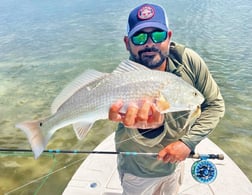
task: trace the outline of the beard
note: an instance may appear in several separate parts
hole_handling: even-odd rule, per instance
[[[161,66],[162,64],[165,60],[168,54],[165,54],[163,53],[158,49],[154,47],[150,47],[152,48],[146,48],[138,52],[138,55],[134,55],[130,50],[130,55],[132,60],[145,66],[151,69],[155,69]],[[154,55],[144,55],[145,52],[152,52],[157,53]]]

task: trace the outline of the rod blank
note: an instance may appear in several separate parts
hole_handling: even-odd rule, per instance
[[[157,153],[149,153],[131,152],[125,152],[107,151],[94,151],[76,150],[68,150],[52,149],[48,149],[50,150],[45,150],[42,152],[46,153],[65,154],[109,154],[126,155],[137,156],[141,155],[150,156],[156,156],[159,154]],[[215,159],[222,160],[224,159],[224,155],[222,154],[202,154],[192,153],[194,154],[189,154],[191,155],[187,158],[200,159]],[[33,151],[29,149],[16,149],[0,148],[0,152],[4,152],[23,153],[32,153]]]

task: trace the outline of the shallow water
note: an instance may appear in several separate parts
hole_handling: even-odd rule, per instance
[[[90,0],[62,1],[37,1],[25,0],[21,3],[14,0],[2,0],[0,7],[0,129],[0,148],[30,148],[24,133],[14,127],[16,123],[24,120],[42,118],[50,113],[50,105],[54,98],[66,84],[86,69],[93,68],[101,71],[110,72],[123,59],[127,58],[128,54],[124,47],[123,38],[125,33],[127,17],[130,10],[143,1],[138,0],[130,2],[125,0],[118,1],[108,0],[99,0],[95,2]],[[207,63],[211,72],[219,85],[226,104],[226,115],[210,137],[216,143],[238,164],[248,177],[252,180],[252,133],[251,129],[252,93],[252,55],[251,51],[252,45],[251,39],[252,31],[252,0],[225,0],[221,1],[207,0],[203,1],[197,0],[188,1],[184,0],[172,1],[159,0],[155,2],[164,6],[168,13],[170,26],[173,31],[173,40],[187,45],[199,53]],[[31,154],[24,155],[14,154],[0,154],[0,194],[60,194],[85,155],[44,155],[37,160],[33,159]],[[104,138],[114,130],[115,124],[107,121],[102,121],[97,123],[87,139],[79,142],[70,127],[58,131],[50,142],[47,148],[76,149],[91,150]]]

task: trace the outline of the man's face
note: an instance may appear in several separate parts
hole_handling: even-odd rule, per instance
[[[153,69],[157,69],[162,65],[166,58],[168,54],[169,50],[169,46],[171,34],[171,31],[169,31],[165,40],[159,43],[154,43],[150,36],[148,36],[148,39],[146,43],[142,45],[137,45],[133,43],[131,38],[125,37],[124,39],[126,46],[127,49],[130,53],[131,59],[149,68]],[[146,33],[153,32],[158,30],[160,29],[152,28],[145,28],[140,31],[142,32],[148,32]],[[134,34],[138,34],[138,32]]]

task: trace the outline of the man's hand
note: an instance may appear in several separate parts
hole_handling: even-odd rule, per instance
[[[148,100],[142,100],[140,104],[132,103],[128,105],[125,113],[120,112],[123,107],[123,101],[120,100],[113,104],[112,104],[109,110],[109,116],[108,118],[113,121],[120,122],[122,122],[126,127],[133,128],[147,129],[152,128],[156,128],[162,125],[164,119],[164,115],[160,113],[157,109],[155,104],[152,102]]]
[[[171,162],[169,163],[174,163],[182,161],[186,159],[189,155],[191,151],[190,148],[181,141],[177,141],[168,145],[162,150],[158,153],[158,159],[161,160],[166,163]]]

